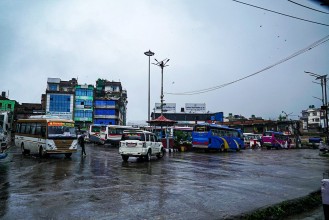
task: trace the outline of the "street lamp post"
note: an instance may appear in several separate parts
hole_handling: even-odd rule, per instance
[[[168,66],[169,65],[165,65],[170,61],[168,60],[171,60],[166,58],[165,60],[161,61],[160,62],[155,59],[158,62],[154,64],[158,66],[161,68],[161,97],[160,95],[161,101],[161,115],[163,115],[163,100],[164,102],[163,97],[164,97],[163,92],[163,71],[164,67]]]
[[[153,52],[149,50],[149,51],[144,52],[145,55],[149,57],[149,67],[148,82],[148,121],[150,121],[150,57],[154,55],[154,52]]]

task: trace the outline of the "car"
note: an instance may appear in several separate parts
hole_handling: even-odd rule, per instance
[[[151,156],[155,156],[160,159],[164,156],[165,151],[162,143],[157,137],[154,133],[148,131],[138,130],[132,131],[124,131],[119,146],[119,153],[122,157],[123,161],[127,162],[130,157],[137,157],[149,161],[151,160]]]

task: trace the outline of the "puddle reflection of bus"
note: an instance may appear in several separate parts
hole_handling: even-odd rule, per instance
[[[267,149],[276,148],[274,149],[288,148],[288,137],[281,132],[273,131],[267,131],[263,133],[262,137],[262,141],[263,147],[266,147]]]
[[[194,126],[192,134],[192,147],[195,149],[203,149],[206,151],[211,150],[222,151],[226,151],[230,150],[239,151],[240,149],[244,149],[244,144],[243,135],[240,129],[235,129],[215,124],[202,123]]]

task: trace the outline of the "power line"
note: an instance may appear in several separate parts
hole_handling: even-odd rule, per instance
[[[197,90],[187,92],[173,93],[169,92],[165,94],[176,95],[195,95],[205,93],[219,89],[235,83],[243,80],[256,75],[274,67],[287,61],[308,51],[328,41],[329,41],[329,35],[327,35],[327,36],[317,41],[306,47],[275,63],[260,70],[256,72],[236,80],[220,85],[208,88]]]
[[[329,26],[329,24],[326,24],[322,23],[309,20],[293,16],[279,12],[271,10],[264,8],[254,5],[239,1],[235,0],[231,0],[233,1],[253,7],[267,11],[278,14],[292,18],[296,19],[301,20],[312,23],[326,26]]]
[[[322,13],[329,14],[328,12],[321,11],[307,6],[301,4],[293,1],[291,0],[287,0],[290,2],[300,6],[303,7],[316,11]]]

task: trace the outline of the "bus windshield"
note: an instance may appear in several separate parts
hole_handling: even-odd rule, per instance
[[[64,122],[49,122],[48,125],[48,137],[51,138],[64,137],[71,138],[75,138],[77,137],[76,132],[76,130],[74,126],[74,123]]]
[[[92,125],[91,128],[91,132],[98,133],[102,131],[105,131],[106,126],[94,125]]]

